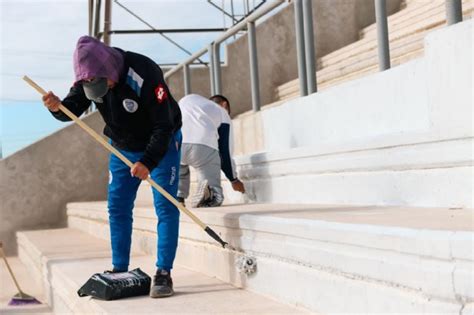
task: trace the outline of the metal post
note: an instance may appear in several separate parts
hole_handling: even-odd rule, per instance
[[[302,0],[294,0],[295,22],[296,39],[297,51],[298,73],[299,78],[300,92],[300,96],[307,96],[307,82],[305,62],[305,53],[304,32],[304,28],[302,6]]]
[[[88,3],[88,35],[91,36],[93,35],[93,14],[94,4],[94,0],[89,0]]]
[[[209,69],[210,85],[210,89],[211,95],[215,95],[215,82],[214,63],[213,44],[212,42],[208,47],[209,61]]]
[[[216,43],[222,43],[226,40],[232,36],[239,33],[242,29],[247,29],[247,23],[252,21],[256,21],[271,11],[285,3],[288,0],[274,0],[270,1],[267,1],[258,9],[250,15],[240,20],[237,24],[233,26],[229,29],[223,34],[217,37],[214,41]],[[190,63],[205,54],[209,52],[209,45],[207,45],[201,49],[193,54],[187,59],[176,66],[169,70],[165,74],[165,78],[169,77],[175,73],[181,70],[184,63]],[[115,0],[116,4],[119,1]]]
[[[255,22],[247,22],[248,34],[249,52],[251,83],[252,107],[254,112],[259,111],[261,106],[260,101],[259,75],[258,66],[257,46],[256,41],[256,37]]]
[[[221,3],[223,15],[223,27],[226,28],[226,17],[225,2],[224,0],[221,0]],[[228,16],[228,13],[227,14]]]
[[[97,35],[99,31],[100,11],[100,5],[101,0],[95,0],[95,4],[93,0],[89,0],[88,3],[89,3],[88,7],[89,11],[88,35],[91,36],[98,37],[95,35]],[[91,104],[85,113],[88,114],[92,112],[96,109],[94,104]],[[95,6],[95,11],[94,8],[94,4]]]
[[[233,0],[231,0],[231,7],[232,23],[230,24],[235,25],[235,17],[234,8],[234,4]],[[235,39],[235,34],[234,37]]]
[[[213,94],[222,94],[221,88],[222,84],[221,78],[221,74],[220,53],[220,44],[216,43],[214,43],[213,47],[214,67],[214,71],[215,89],[215,93]]]
[[[312,4],[312,0],[303,0],[304,31],[305,45],[306,70],[307,80],[307,86],[308,94],[311,94],[317,92],[316,70],[315,61],[316,61],[315,56],[313,22]]]
[[[388,27],[386,9],[386,0],[375,0],[376,17],[377,29],[378,49],[379,65],[379,69],[382,71],[389,69],[391,67],[390,62],[390,53],[388,33]]]
[[[452,25],[462,21],[463,17],[462,16],[462,1],[460,0],[446,0],[445,4],[446,6],[446,11],[447,25]]]
[[[111,11],[112,7],[111,0],[106,0],[105,4],[104,25],[104,36],[103,40],[105,44],[109,46],[110,44],[110,34],[109,34],[111,27]]]
[[[96,5],[94,19],[94,33],[93,31],[94,37],[98,38],[100,30],[100,18],[101,4],[101,0],[96,0]]]
[[[191,90],[191,84],[190,69],[189,64],[185,64],[183,67],[183,71],[184,89],[184,94],[187,95],[192,93]]]

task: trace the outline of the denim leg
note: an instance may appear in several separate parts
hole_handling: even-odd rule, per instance
[[[129,167],[113,154],[110,156],[109,167],[108,206],[110,231],[112,252],[112,263],[115,270],[128,270],[130,254],[131,241],[133,217],[132,213],[136,196],[137,190],[140,184],[140,179],[131,176]],[[142,153],[120,151],[134,163],[141,157]]]

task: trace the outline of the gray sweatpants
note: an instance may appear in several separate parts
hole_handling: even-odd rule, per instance
[[[189,166],[192,166],[196,170],[198,183],[204,180],[207,180],[210,187],[216,192],[223,196],[223,193],[221,185],[221,165],[219,152],[217,150],[205,145],[197,144],[183,143],[181,150],[181,159],[179,183],[177,196],[185,199],[189,196],[190,178],[190,173]]]

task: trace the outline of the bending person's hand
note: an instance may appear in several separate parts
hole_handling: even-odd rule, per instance
[[[52,92],[50,90],[47,94],[42,97],[43,102],[46,107],[52,112],[58,112],[59,110],[59,106],[61,103],[60,99]]]
[[[149,175],[149,171],[147,167],[143,164],[140,162],[136,162],[131,168],[131,174],[133,177],[137,177],[142,180],[146,180],[147,179]]]
[[[243,193],[245,193],[245,188],[243,183],[238,179],[235,180],[231,182],[233,190],[236,191]]]

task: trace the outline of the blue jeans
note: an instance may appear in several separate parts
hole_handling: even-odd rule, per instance
[[[129,167],[113,154],[110,156],[109,169],[108,205],[112,254],[112,263],[115,270],[128,270],[130,255],[134,203],[141,180],[131,176]],[[152,188],[156,214],[158,218],[157,231],[158,235],[156,268],[168,270],[172,269],[176,253],[179,229],[179,210],[156,190]],[[174,197],[177,195],[182,137],[180,130],[174,134],[166,154],[157,167],[150,174],[152,179]],[[133,152],[118,150],[134,164],[143,156],[144,152]]]

